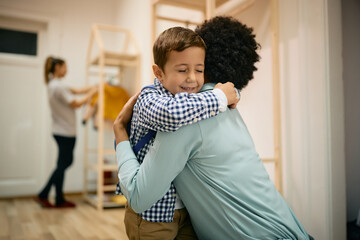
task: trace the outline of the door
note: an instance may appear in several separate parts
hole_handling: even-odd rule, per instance
[[[0,59],[0,113],[1,111],[0,126],[0,197],[31,195],[39,191],[44,177],[42,176],[46,154],[46,148],[49,137],[46,137],[48,130],[48,111],[45,85],[43,81],[43,55],[46,42],[47,27],[45,23],[12,17],[0,15],[0,26],[2,39],[11,39],[9,49],[1,48]],[[16,42],[21,39],[24,42]],[[32,48],[29,53],[29,48]]]

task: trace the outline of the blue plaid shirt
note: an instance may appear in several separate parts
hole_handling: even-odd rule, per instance
[[[215,116],[219,113],[219,103],[217,98],[213,92],[209,91],[196,94],[189,94],[185,92],[178,93],[174,96],[162,86],[159,80],[155,77],[154,84],[156,89],[150,88],[146,88],[142,90],[133,109],[133,114],[131,122],[131,129],[129,139],[131,146],[134,147],[138,141],[144,137],[148,133],[149,129],[156,131],[169,132],[175,131],[185,125]],[[176,193],[175,186],[171,184],[170,188],[163,198],[156,202],[151,208],[139,214],[144,220],[152,222],[173,222]],[[141,164],[150,147],[154,141],[154,137],[138,152],[136,156],[140,164]],[[121,190],[118,182],[115,193],[119,195]]]

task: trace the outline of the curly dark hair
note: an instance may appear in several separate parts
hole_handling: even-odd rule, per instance
[[[229,81],[233,83],[238,90],[244,88],[253,77],[253,72],[257,70],[254,64],[259,61],[260,58],[256,51],[260,46],[255,40],[255,36],[253,33],[253,29],[248,27],[232,17],[218,16],[206,21],[194,30],[202,37],[205,42],[207,47],[206,51],[205,66],[205,77],[208,82],[218,83],[219,82],[224,83]]]

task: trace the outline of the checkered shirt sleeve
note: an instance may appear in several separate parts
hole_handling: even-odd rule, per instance
[[[179,93],[174,96],[170,95],[165,92],[160,92],[157,90],[148,88],[142,91],[138,99],[137,105],[139,112],[139,124],[144,127],[156,131],[168,132],[175,131],[185,125],[191,124],[195,122],[215,116],[219,113],[219,104],[216,95],[211,91],[195,94]]]

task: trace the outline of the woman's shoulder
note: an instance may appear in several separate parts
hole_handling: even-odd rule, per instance
[[[60,79],[54,78],[52,79],[51,79],[48,85],[48,88],[51,89],[66,88],[66,86]]]

